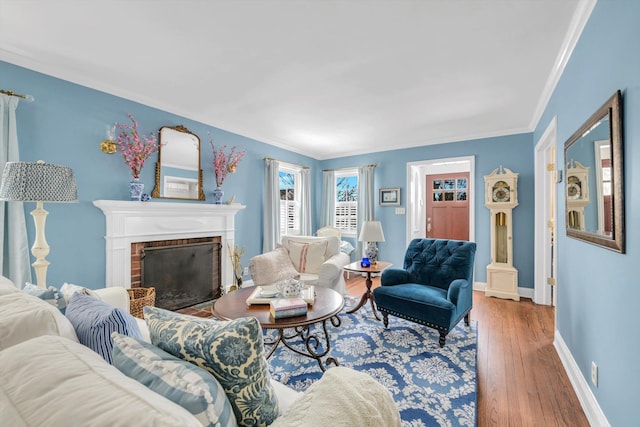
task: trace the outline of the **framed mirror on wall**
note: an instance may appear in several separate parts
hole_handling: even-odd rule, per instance
[[[565,143],[565,210],[566,232],[568,236],[622,253],[625,251],[623,160],[622,121],[622,92],[618,91],[587,120]]]
[[[203,188],[203,174],[200,165],[201,142],[198,136],[183,126],[170,127],[166,125],[160,129],[160,144],[156,169],[156,180],[154,189],[151,197],[158,198],[165,198],[195,200],[205,200]]]

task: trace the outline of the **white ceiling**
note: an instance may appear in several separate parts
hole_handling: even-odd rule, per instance
[[[184,116],[204,123],[320,159],[376,151],[532,131],[596,0],[197,0],[170,1],[165,0],[0,0],[0,59]]]

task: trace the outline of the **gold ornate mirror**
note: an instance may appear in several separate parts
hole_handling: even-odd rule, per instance
[[[200,138],[183,126],[171,127],[165,126],[160,129],[160,145],[158,155],[158,161],[156,165],[156,181],[155,186],[151,197],[158,198],[189,199],[194,200],[205,200],[203,188],[203,175],[200,166]]]
[[[565,144],[565,181],[566,231],[568,236],[595,244],[621,253],[625,251],[623,159],[621,92],[617,91],[603,106],[590,117],[588,121],[569,138]]]

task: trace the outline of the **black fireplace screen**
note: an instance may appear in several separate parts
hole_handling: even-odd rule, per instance
[[[141,253],[141,286],[146,287],[156,287],[156,307],[172,310],[184,308],[220,297],[220,285],[221,281],[220,272],[220,243],[207,242],[191,244],[144,248]]]

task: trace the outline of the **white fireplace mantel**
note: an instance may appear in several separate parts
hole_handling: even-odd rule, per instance
[[[240,204],[222,205],[199,203],[151,202],[96,200],[93,204],[102,210],[106,219],[106,287],[117,286],[131,288],[131,243],[204,237],[220,237],[222,245],[221,268],[221,276],[222,284],[232,284],[233,276],[231,263],[227,251],[227,245],[233,248],[235,243],[234,234],[235,229],[234,222],[235,214],[246,206]]]

